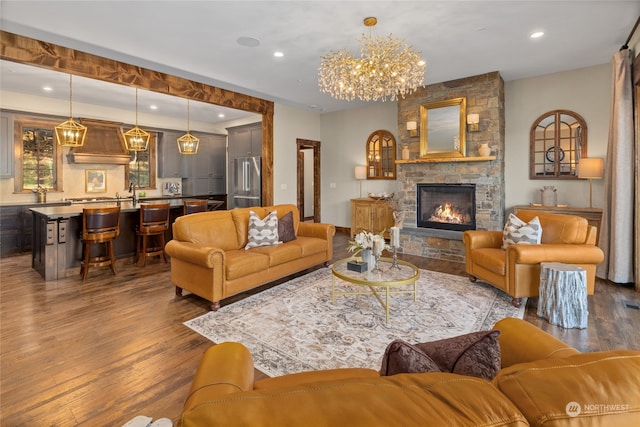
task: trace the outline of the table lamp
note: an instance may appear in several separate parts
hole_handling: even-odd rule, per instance
[[[603,176],[603,159],[599,158],[581,158],[578,162],[578,178],[583,179],[589,179],[590,187],[590,203],[589,207],[592,208],[592,179],[601,179]]]
[[[366,179],[367,177],[367,171],[366,166],[356,166],[355,169],[355,179],[360,181],[360,198],[362,198],[362,181]]]

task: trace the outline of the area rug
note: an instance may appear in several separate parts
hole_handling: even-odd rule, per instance
[[[411,294],[392,295],[390,302],[390,322],[386,323],[384,310],[374,296],[365,295],[337,297],[335,305],[331,302],[331,286],[332,274],[330,268],[323,268],[221,308],[184,323],[188,327],[216,343],[231,341],[241,342],[251,350],[255,367],[269,376],[275,376],[302,371],[348,367],[362,367],[378,369],[386,346],[397,337],[412,343],[437,340],[475,331],[491,329],[495,322],[505,317],[523,318],[525,303],[518,309],[511,304],[511,297],[499,290],[483,283],[472,283],[465,277],[423,270],[418,281],[418,297],[415,303]],[[356,286],[336,279],[336,284],[344,290]]]

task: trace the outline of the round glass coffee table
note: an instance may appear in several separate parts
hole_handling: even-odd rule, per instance
[[[417,295],[417,281],[420,276],[420,270],[414,265],[405,261],[397,260],[397,267],[392,266],[393,260],[390,258],[380,258],[378,265],[379,271],[371,271],[371,268],[367,271],[361,273],[356,271],[349,270],[347,266],[348,262],[357,260],[354,258],[349,258],[335,262],[332,267],[332,303],[335,304],[335,298],[340,296],[357,295],[374,295],[384,309],[386,314],[386,322],[389,323],[389,296],[392,294],[413,294],[414,301],[416,301]],[[347,282],[367,288],[360,291],[336,291],[336,277]]]

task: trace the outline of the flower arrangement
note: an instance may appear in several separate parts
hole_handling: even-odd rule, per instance
[[[377,240],[381,242],[381,249],[389,249],[385,242],[383,235],[384,229],[380,234],[376,234],[366,231],[362,231],[358,233],[354,236],[354,240],[349,241],[349,245],[348,250],[350,252],[356,251],[357,252],[368,249],[373,249],[374,245],[374,241]]]

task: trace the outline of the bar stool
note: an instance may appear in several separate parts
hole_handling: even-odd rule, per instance
[[[140,204],[140,223],[136,230],[137,236],[137,244],[135,262],[136,264],[142,255],[142,267],[144,267],[146,262],[147,257],[162,255],[166,264],[167,258],[164,250],[165,242],[165,233],[168,229],[169,223],[170,204],[166,203],[160,204]],[[156,237],[155,245],[149,246],[150,237]]]
[[[83,208],[82,225],[83,259],[80,272],[84,281],[87,279],[89,267],[98,267],[109,266],[115,276],[116,274],[116,259],[113,245],[113,241],[120,233],[119,223],[120,215],[120,206],[115,207],[97,208]],[[106,244],[106,254],[92,257],[90,255],[92,244]]]
[[[208,209],[208,200],[204,199],[197,200],[184,200],[183,205],[183,214],[186,215],[199,212],[206,212]]]

